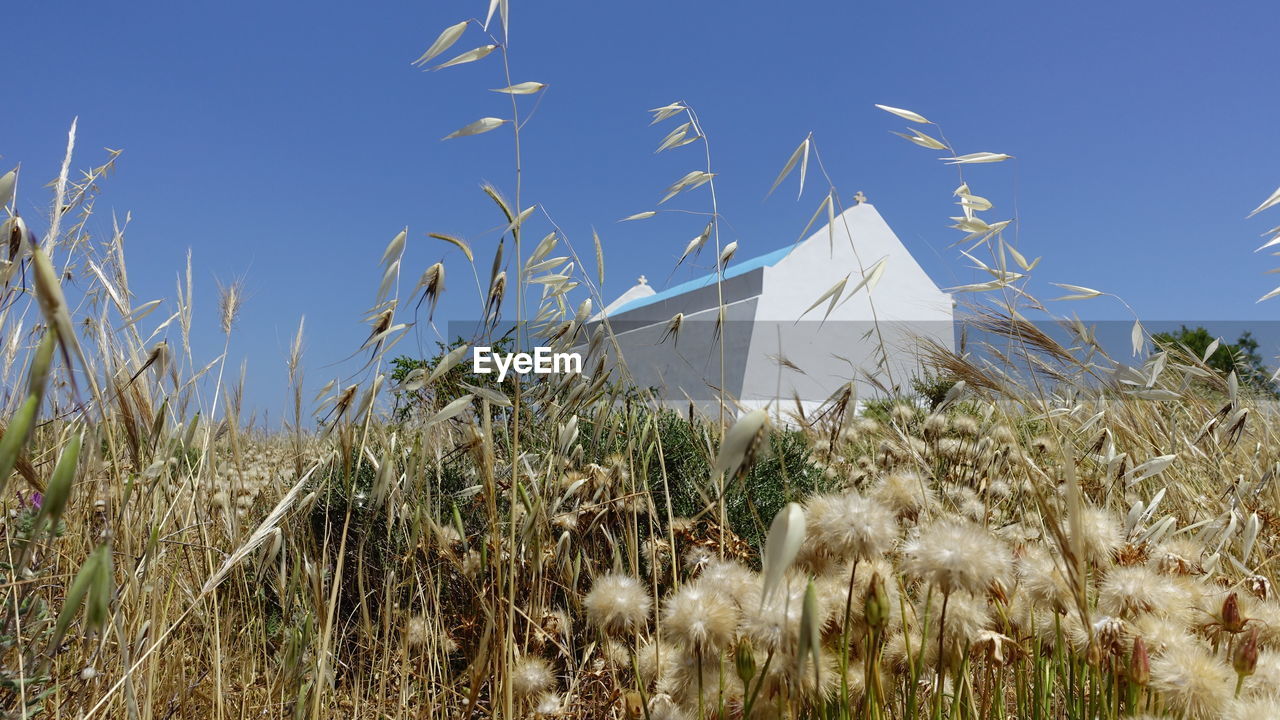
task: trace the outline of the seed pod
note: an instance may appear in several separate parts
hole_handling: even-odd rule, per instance
[[[568,454],[578,437],[578,416],[572,415],[569,420],[560,426],[558,437],[558,447],[561,454]]]
[[[1242,562],[1247,563],[1252,552],[1253,547],[1258,535],[1260,524],[1259,517],[1256,512],[1251,514],[1246,523],[1241,544],[1242,545],[1240,559]]]
[[[746,414],[733,425],[725,435],[714,465],[713,474],[724,473],[727,480],[735,479],[741,471],[749,468],[760,444],[768,432],[768,414],[763,410],[755,410]]]
[[[798,553],[806,535],[806,521],[804,511],[799,504],[792,502],[779,511],[774,517],[766,541],[763,561],[762,606],[771,597]]]
[[[45,333],[37,349],[29,370],[29,394],[36,397],[43,397],[44,391],[49,374],[56,342],[56,335],[51,331]]]
[[[95,569],[96,571],[86,604],[86,629],[95,630],[100,629],[105,626],[109,614],[111,598],[113,594],[113,565],[110,545],[100,545],[95,553],[98,557]]]
[[[1228,632],[1234,634],[1238,634],[1244,630],[1245,621],[1240,611],[1237,593],[1233,592],[1228,595],[1223,604],[1221,612],[1221,624],[1223,629]]]
[[[0,176],[0,209],[7,207],[13,198],[17,179],[17,169],[6,172],[3,176]]]
[[[370,507],[375,510],[380,509],[386,500],[395,480],[394,461],[389,450],[383,457],[373,484],[370,500]]]
[[[35,525],[38,531],[42,526],[47,519],[52,532],[57,527],[69,498],[74,481],[75,473],[81,448],[83,433],[77,433],[72,437],[63,451],[48,483]]]
[[[633,690],[628,690],[623,697],[625,714],[628,720],[637,720],[644,717],[645,711],[644,705],[640,693]]]
[[[31,244],[29,254],[36,296],[47,325],[54,331],[61,345],[64,361],[70,366],[72,352],[84,364],[79,345],[76,339],[66,300],[58,280],[59,275],[48,256],[37,244]]]
[[[870,579],[864,602],[864,615],[867,625],[874,629],[879,629],[884,627],[888,620],[890,611],[888,597],[881,576],[877,573]]]
[[[1258,627],[1254,626],[1244,640],[1236,644],[1232,654],[1232,665],[1238,676],[1243,677],[1254,674],[1257,666],[1259,653],[1258,648],[1258,637],[1259,631]]]
[[[89,599],[86,626],[90,628],[99,627],[105,620],[106,605],[99,598],[103,583],[104,565],[107,585],[106,590],[110,592],[111,562],[110,551],[108,545],[101,545],[91,554],[82,566],[64,596],[62,609],[57,618],[50,647],[58,647],[87,595]]]
[[[811,655],[814,665],[815,679],[820,671],[821,661],[821,634],[820,619],[817,612],[817,600],[816,589],[811,578],[807,585],[803,601],[799,632],[799,646],[797,654],[798,667],[797,673],[802,672],[804,663],[807,655]]]
[[[1150,681],[1151,671],[1149,654],[1141,637],[1135,636],[1127,674],[1129,681],[1136,685],[1144,686]]]
[[[745,639],[738,644],[735,654],[735,664],[738,677],[743,683],[747,687],[755,675],[757,669],[756,665],[756,661],[753,648],[748,641]]]
[[[40,396],[30,395],[12,418],[0,439],[0,494],[2,492],[34,425],[34,420],[40,404]]]

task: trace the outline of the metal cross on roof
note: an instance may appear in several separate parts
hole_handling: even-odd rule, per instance
[[[855,194],[854,199],[857,204],[862,204],[866,202],[867,198],[862,191],[859,191]]]
[[[637,282],[641,285],[647,285],[647,280],[646,276],[642,275],[638,278]]]

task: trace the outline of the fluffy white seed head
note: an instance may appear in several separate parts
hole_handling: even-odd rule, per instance
[[[736,634],[739,616],[738,606],[730,597],[699,582],[695,582],[682,588],[667,600],[663,618],[663,629],[667,637],[692,650],[701,652],[705,656],[718,654],[732,642]]]
[[[813,497],[806,504],[806,516],[809,540],[815,548],[839,560],[863,560],[878,557],[888,550],[897,539],[898,526],[893,513],[876,499],[864,497],[854,491],[841,494],[826,494]]]
[[[902,568],[907,574],[932,584],[945,594],[961,588],[977,595],[985,594],[992,583],[1003,578],[1010,565],[1010,554],[1005,545],[980,526],[952,519],[937,522],[923,530],[919,536],[907,542],[903,548]]]
[[[1167,576],[1160,574],[1145,566],[1113,567],[1099,585],[1098,610],[1104,614],[1132,619],[1140,614],[1151,613],[1168,617],[1186,613],[1190,604],[1188,595],[1180,585]]]
[[[1233,696],[1235,676],[1229,667],[1201,647],[1194,645],[1175,645],[1151,661],[1151,687],[1156,690],[1167,708],[1180,715],[1195,720],[1209,720],[1222,718]]]
[[[934,504],[935,498],[933,490],[921,476],[913,472],[896,472],[887,474],[879,481],[871,492],[871,496],[901,517],[914,518]]]
[[[555,677],[547,661],[539,657],[533,656],[522,656],[515,661],[510,670],[510,678],[512,690],[519,699],[526,699],[545,692],[552,688],[555,682]]]
[[[623,574],[611,573],[597,579],[583,601],[588,618],[605,633],[619,635],[636,631],[647,623],[652,605],[652,601],[648,593],[637,579]]]
[[[1118,521],[1111,513],[1103,509],[1089,506],[1082,510],[1080,521],[1081,530],[1080,545],[1086,560],[1092,563],[1102,565],[1109,564],[1113,554],[1122,544],[1121,529]],[[1070,524],[1068,524],[1068,534],[1070,534]]]

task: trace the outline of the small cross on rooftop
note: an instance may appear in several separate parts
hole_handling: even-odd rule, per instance
[[[647,285],[647,280],[646,276],[642,275],[638,278],[637,282],[641,285]]]
[[[867,198],[862,191],[859,191],[855,194],[854,199],[857,204],[862,204],[866,202]]]

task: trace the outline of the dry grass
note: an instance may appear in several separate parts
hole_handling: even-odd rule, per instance
[[[444,285],[444,265],[429,267],[408,298],[399,296],[403,232],[384,251],[359,382],[330,383],[311,423],[302,390],[302,325],[287,364],[293,388],[288,430],[264,435],[243,417],[241,380],[226,380],[225,357],[196,358],[191,351],[191,267],[174,302],[132,305],[120,226],[110,238],[90,237],[85,221],[114,158],[73,180],[70,143],[44,236],[12,213],[17,174],[0,177],[6,251],[0,267],[0,498],[5,559],[0,565],[0,704],[6,717],[583,718],[1254,718],[1280,715],[1280,608],[1271,560],[1280,552],[1279,423],[1273,407],[1182,351],[1151,352],[1141,368],[1121,368],[1079,327],[1074,347],[1063,347],[1025,318],[1044,307],[1025,289],[1034,266],[1003,238],[1009,223],[981,220],[992,204],[963,185],[957,191],[966,255],[994,279],[974,287],[981,327],[1002,341],[968,356],[931,346],[927,370],[957,382],[935,409],[905,399],[861,414],[847,395],[806,417],[737,416],[728,396],[716,418],[681,420],[686,433],[672,436],[653,398],[628,386],[624,365],[616,372],[478,386],[456,381],[465,348],[393,385],[388,361],[397,340],[412,327],[400,307],[435,306]],[[512,201],[486,185],[505,227],[486,281],[467,242],[436,234],[464,251],[487,322],[496,327],[509,300],[535,336],[612,351],[610,329],[586,324],[591,304],[570,305],[568,293],[585,287],[598,303],[603,254],[586,264],[557,227],[529,250],[524,226],[551,216],[521,207],[518,157]],[[655,109],[655,122],[676,122],[659,149],[702,145],[702,165],[668,188],[665,201],[706,185],[711,201],[681,262],[707,249],[725,263],[706,131],[687,103]],[[519,96],[539,94],[542,83],[511,81],[502,1],[483,45],[442,64],[473,62],[498,51],[513,117],[480,119],[450,138],[508,127],[520,138]],[[754,516],[754,527],[772,526],[762,547],[741,537],[750,528],[729,500],[742,488],[791,500],[774,518]],[[751,472],[780,433],[802,441],[807,459],[764,480]],[[956,154],[937,128],[902,136],[958,166],[1009,159],[997,153]],[[773,185],[797,172],[803,188],[812,157],[825,178],[816,138],[805,138]],[[229,348],[243,295],[238,281],[221,289],[219,327]],[[851,268],[862,280],[819,299],[874,292],[879,266]],[[446,52],[475,22],[448,28],[418,63]],[[392,393],[425,403],[408,421],[389,417]],[[840,194],[829,182],[815,217],[839,212]],[[674,477],[676,452],[702,463],[695,477]],[[675,487],[692,488],[700,509],[678,514]],[[930,123],[912,111],[883,108],[920,128]],[[807,471],[819,480],[808,495],[791,482]],[[81,278],[75,297],[64,297],[60,277]],[[907,378],[876,377],[884,388],[905,387]],[[1078,299],[1102,294],[1064,286]]]

